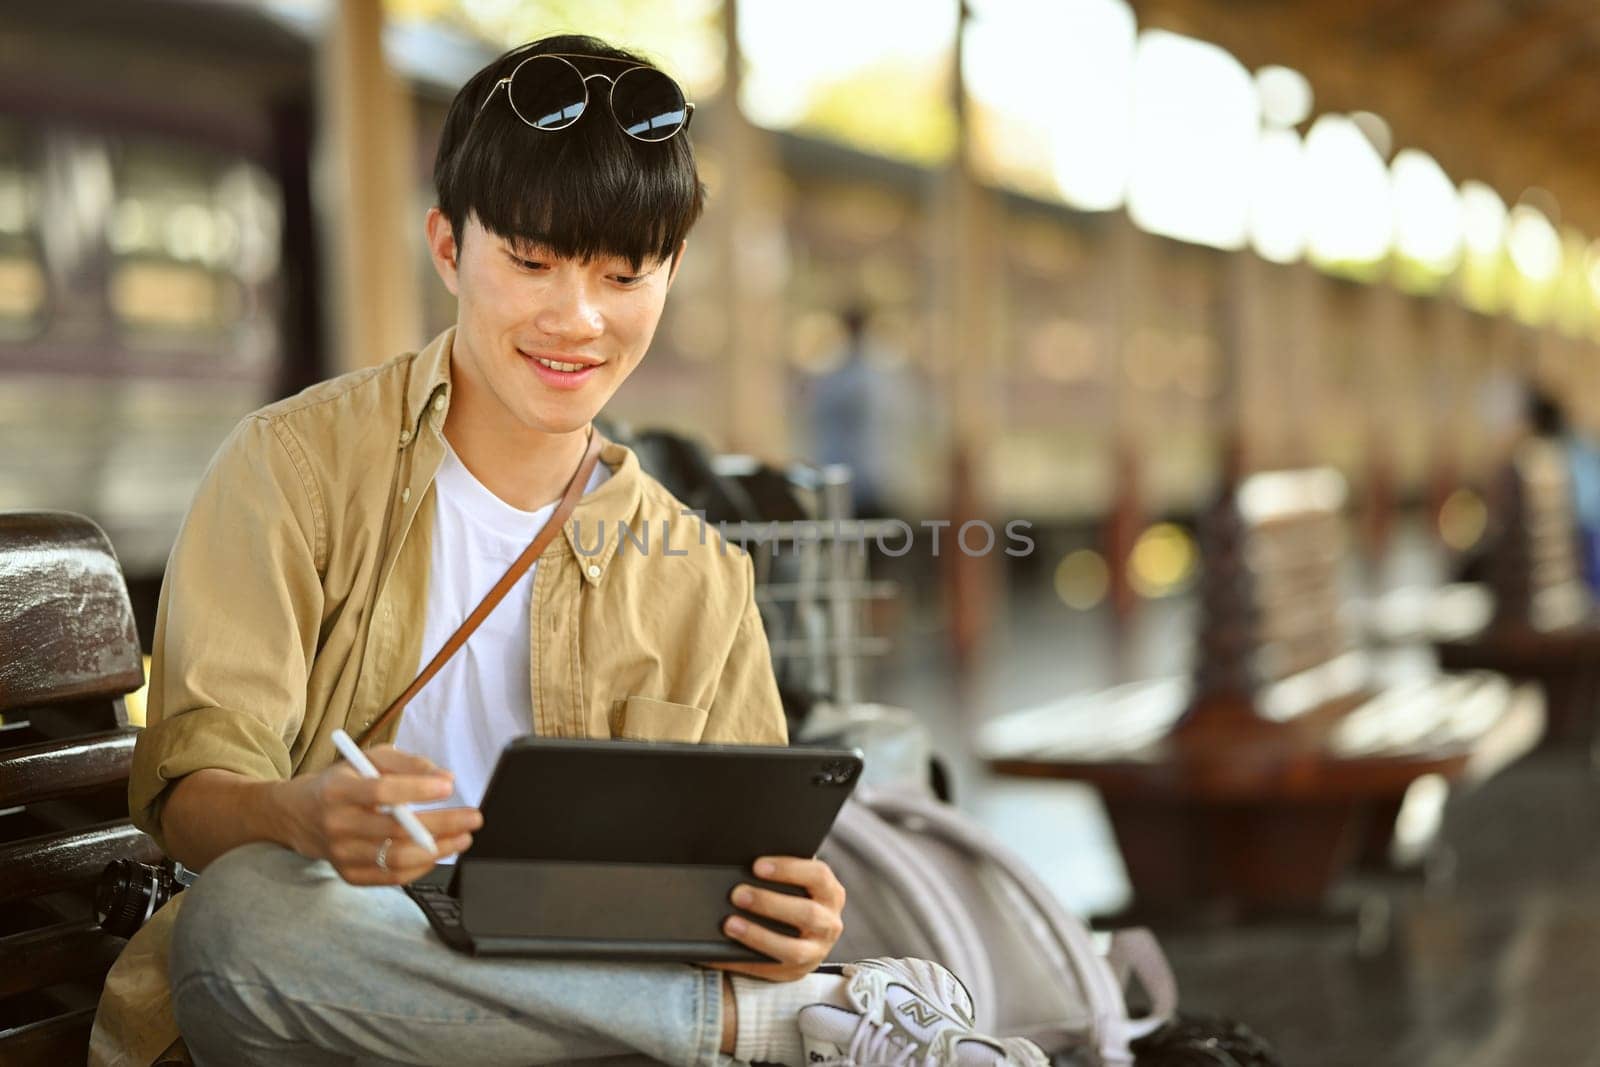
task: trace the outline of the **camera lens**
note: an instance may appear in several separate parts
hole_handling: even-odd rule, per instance
[[[102,929],[117,936],[131,937],[146,920],[173,895],[176,889],[172,873],[165,868],[141,863],[128,858],[111,862],[103,871],[96,889],[95,902],[96,914]]]

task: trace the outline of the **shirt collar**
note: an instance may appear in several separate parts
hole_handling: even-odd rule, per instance
[[[635,454],[628,447],[608,440],[602,447],[600,459],[612,472],[609,480],[581,498],[563,530],[564,537],[553,542],[545,552],[570,550],[576,557],[582,577],[590,586],[599,585],[620,545],[619,523],[632,528],[640,508],[644,476]]]
[[[451,356],[456,329],[452,326],[441,333],[419,352],[413,361],[410,379],[407,389],[401,429],[402,448],[420,432],[422,419],[432,406],[436,406],[440,417],[437,424],[442,425],[448,409],[451,380]]]

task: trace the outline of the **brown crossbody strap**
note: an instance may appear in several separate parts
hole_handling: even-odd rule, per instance
[[[553,539],[560,533],[581,497],[599,458],[605,440],[597,430],[591,429],[588,446],[554,513],[534,539],[410,685],[358,738],[358,744],[364,747],[435,675],[462,645],[534,563]]]

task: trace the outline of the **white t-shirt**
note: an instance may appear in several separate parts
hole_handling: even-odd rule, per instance
[[[455,774],[455,792],[449,799],[426,807],[478,806],[500,751],[510,739],[533,731],[530,632],[531,589],[538,564],[532,566],[464,644],[403,711],[395,740],[397,748],[424,756]],[[445,457],[434,481],[435,513],[425,623],[418,673],[426,665],[551,518],[555,502],[531,513],[512,507],[481,484],[446,443]],[[610,469],[602,462],[597,463],[584,492],[590,492],[610,478]]]

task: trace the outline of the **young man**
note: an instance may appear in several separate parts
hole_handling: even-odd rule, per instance
[[[247,418],[223,446],[202,483],[170,561],[158,615],[148,726],[138,741],[130,789],[133,818],[175,858],[204,873],[133,938],[109,980],[93,1042],[97,1061],[150,1063],[180,1032],[199,1064],[429,1063],[529,1064],[641,1054],[665,1062],[1039,1062],[1036,1048],[972,1035],[972,1005],[957,980],[933,963],[882,960],[818,970],[842,930],[843,890],[821,861],[769,856],[756,872],[806,889],[805,899],[741,886],[734,903],[799,928],[792,939],[730,917],[726,934],[772,957],[774,963],[712,967],[474,959],[446,950],[399,889],[434,863],[379,805],[418,802],[442,853],[465,851],[482,821],[476,807],[499,749],[517,734],[784,744],[785,727],[746,557],[708,537],[676,537],[688,556],[621,551],[614,535],[593,552],[593,530],[694,522],[624,447],[606,445],[571,520],[461,650],[378,736],[379,781],[363,780],[334,756],[332,730],[361,734],[403,690],[545,524],[587,451],[592,420],[646,353],[703,197],[686,131],[691,110],[671,79],[636,57],[588,37],[555,37],[494,60],[457,94],[442,134],[426,234],[437,272],[459,302],[458,324],[419,353],[323,383]]]

